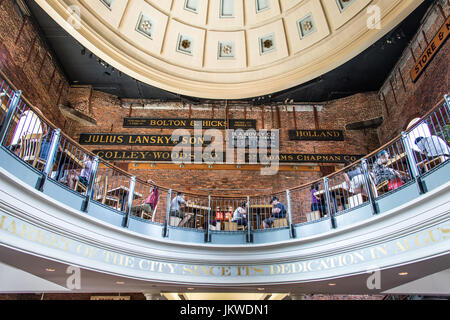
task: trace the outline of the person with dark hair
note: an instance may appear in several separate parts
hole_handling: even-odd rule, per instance
[[[374,164],[372,170],[374,177],[375,183],[377,186],[386,181],[390,182],[396,179],[402,179],[403,175],[398,171],[388,167],[387,164],[390,158],[389,153],[385,150],[383,150],[378,153],[376,162]]]
[[[433,135],[432,136],[422,137],[422,136],[415,139],[415,145],[419,148],[420,152],[429,158],[434,158],[440,156],[445,156],[446,158],[450,157],[450,149],[445,141],[441,138],[437,136]]]
[[[239,225],[247,226],[246,205],[247,205],[246,202],[242,202],[240,206],[234,211],[232,220],[230,221],[233,222],[237,222],[238,226]]]
[[[311,211],[320,211],[321,215],[322,216],[326,215],[326,207],[323,203],[321,198],[320,197],[315,195],[315,193],[319,191],[319,183],[314,183],[311,187]]]
[[[271,199],[270,203],[272,206],[272,213],[270,217],[265,219],[264,218],[263,224],[264,228],[271,228],[272,225],[275,219],[283,218],[287,217],[286,216],[287,211],[285,205],[280,202],[279,201],[278,197],[275,196]]]

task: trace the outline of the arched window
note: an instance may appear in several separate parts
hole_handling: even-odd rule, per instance
[[[12,141],[12,145],[16,145],[19,141],[22,136],[29,134],[35,134],[42,133],[43,131],[41,122],[38,116],[31,110],[26,110],[28,111],[23,112],[17,125]]]
[[[424,122],[416,126],[416,124],[422,119],[418,118],[415,118],[408,124],[407,129],[408,130],[413,127],[414,127],[414,129],[408,133],[408,138],[413,149],[419,152],[420,152],[420,149],[416,146],[415,141],[418,137],[428,137],[432,135],[430,129],[426,123]]]

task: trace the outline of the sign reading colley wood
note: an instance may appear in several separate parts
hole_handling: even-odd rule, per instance
[[[252,164],[272,162],[287,163],[352,163],[364,156],[361,155],[350,155],[328,154],[283,154],[262,156],[257,153],[247,153],[245,156],[245,162]],[[156,162],[160,161],[167,162],[173,162],[188,161],[195,162],[195,157],[194,152],[183,154],[182,152],[176,153],[172,153],[172,151],[140,151],[118,150],[94,150],[93,152],[100,157],[108,161],[143,161]],[[225,164],[226,158],[225,153],[217,153],[213,154],[204,152],[200,155],[203,162],[213,162],[221,164]]]
[[[128,117],[124,118],[123,125],[124,128],[148,128],[171,129],[194,129],[196,122],[201,123],[202,129],[227,129],[227,123],[225,119],[166,119],[144,118],[136,118]],[[229,129],[256,129],[256,120],[234,119],[229,119]]]
[[[210,138],[203,136],[181,136],[177,141],[170,135],[157,135],[145,134],[137,135],[119,134],[97,133],[81,133],[79,140],[79,144],[102,145],[135,145],[158,146],[167,146],[184,145],[205,146],[210,143]]]
[[[429,64],[439,50],[443,45],[447,39],[450,33],[450,15],[443,25],[434,37],[416,63],[415,67],[410,71],[411,79],[415,83],[422,73]]]
[[[343,131],[339,130],[289,130],[289,140],[306,140],[327,141],[343,141],[344,139]]]

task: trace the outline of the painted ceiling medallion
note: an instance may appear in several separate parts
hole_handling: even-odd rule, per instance
[[[221,59],[233,59],[235,58],[234,51],[234,42],[230,41],[231,42],[219,42],[219,51],[218,58]]]
[[[154,25],[152,20],[143,14],[141,13],[139,18],[137,28],[136,26],[137,31],[152,39],[153,31],[153,25]]]
[[[186,36],[180,34],[178,38],[177,51],[182,53],[192,55],[192,51],[193,43],[192,39]]]
[[[275,47],[274,34],[270,34],[263,37],[259,38],[260,48],[260,54],[264,54],[271,51],[275,50]]]
[[[310,14],[298,21],[298,25],[300,36],[301,40],[302,39],[313,33],[317,31],[315,23],[313,19],[312,14]]]

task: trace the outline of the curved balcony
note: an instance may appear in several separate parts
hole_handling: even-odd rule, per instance
[[[68,265],[76,265],[91,271],[140,281],[161,282],[171,285],[194,285],[245,288],[262,285],[275,288],[301,285],[327,286],[330,279],[366,279],[368,270],[395,270],[413,265],[419,277],[446,269],[450,265],[449,248],[450,156],[448,147],[450,114],[448,97],[406,132],[386,145],[340,171],[306,185],[266,195],[235,197],[185,193],[185,207],[178,211],[170,210],[177,190],[147,183],[109,164],[81,147],[47,120],[16,91],[3,82],[0,89],[3,109],[0,134],[0,228],[3,259],[15,264],[10,250]],[[240,205],[246,205],[246,226],[231,221],[233,211]],[[286,214],[277,214],[270,202],[275,195],[286,206]],[[86,180],[74,179],[89,161],[89,175]],[[153,188],[158,190],[149,210],[145,203]]]

